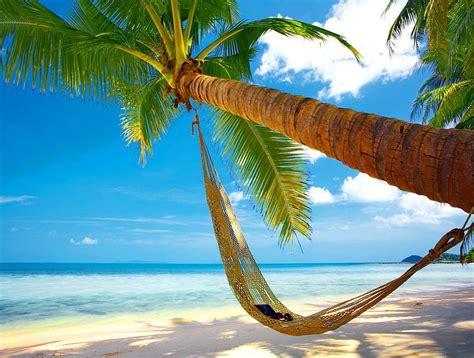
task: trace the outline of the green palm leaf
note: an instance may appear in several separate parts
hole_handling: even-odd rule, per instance
[[[431,0],[408,0],[394,21],[388,33],[387,42],[390,50],[393,50],[393,47],[402,34],[404,29],[408,26],[413,26],[411,33],[411,37],[414,42],[415,46],[419,46],[420,42],[425,34],[426,28],[426,23],[425,10]],[[389,0],[388,4],[383,13],[386,14],[399,0]]]
[[[315,39],[324,41],[329,38],[333,38],[352,52],[357,59],[361,58],[359,52],[346,41],[344,37],[335,33],[320,27],[291,19],[281,18],[268,18],[250,22],[239,22],[228,28],[224,28],[216,40],[210,44],[197,55],[197,59],[205,59],[209,54],[213,53],[217,56],[226,56],[238,54],[245,59],[249,58],[248,54],[262,36],[269,31],[274,31],[285,36],[298,36],[310,40]]]
[[[308,197],[306,193],[308,187],[304,165],[305,157],[301,147],[286,137],[267,128],[226,112],[218,111],[214,118],[215,131],[214,136],[215,140],[221,144],[223,154],[229,157],[243,184],[251,195],[256,206],[262,213],[265,221],[269,227],[279,230],[280,243],[284,244],[293,240],[298,233],[310,239],[311,234]]]
[[[111,29],[113,24],[104,20],[96,22],[86,20],[89,15],[84,12],[93,12],[92,8],[82,8],[76,7],[70,16],[69,22],[50,11],[36,1],[0,0],[0,41],[2,45],[9,39],[9,44],[1,61],[1,68],[6,81],[25,85],[30,79],[33,87],[39,86],[41,90],[55,91],[59,89],[72,94],[83,96],[92,95],[102,100],[111,100],[111,83],[119,81],[130,82],[142,79],[154,70],[145,62],[120,49],[134,42],[129,37],[127,45],[116,26],[114,32],[98,32]],[[87,1],[81,1],[82,5],[88,6]],[[101,20],[96,14],[93,18]]]
[[[473,71],[474,65],[472,39],[473,28],[472,23],[474,16],[471,1],[456,0],[452,1],[440,0],[409,0],[399,16],[406,16],[405,12],[415,7],[419,10],[412,12],[413,18],[418,22],[423,21],[423,28],[417,30],[419,35],[427,35],[427,46],[421,55],[420,67],[431,70],[431,76],[423,83],[418,92],[418,96],[413,105],[412,119],[421,114],[421,121],[439,127],[454,125],[459,128],[471,128],[473,121]],[[403,23],[400,30],[409,23]],[[392,0],[389,6],[396,1]],[[393,26],[399,26],[395,22]]]
[[[473,120],[473,103],[474,101],[472,88],[474,87],[474,83],[471,79],[432,88],[428,86],[423,87],[414,104],[412,115],[414,118],[417,113],[422,112],[422,120],[425,124],[427,122],[436,127],[445,127],[455,122],[457,128],[471,128]]]
[[[239,15],[238,6],[236,0],[188,0],[184,1],[180,1],[180,5],[182,10],[182,19],[187,21],[188,9],[190,9],[193,1],[196,1],[196,12],[194,16],[193,23],[190,33],[190,37],[192,41],[192,46],[191,50],[198,49],[201,44],[202,39],[210,33],[216,33],[218,28],[216,25],[223,26],[229,26],[237,21],[238,21]]]
[[[153,153],[152,147],[153,141],[159,139],[167,130],[171,122],[178,112],[173,107],[173,102],[170,96],[165,96],[164,93],[167,85],[165,79],[157,79],[144,84],[130,84],[122,83],[116,85],[117,92],[121,99],[124,111],[121,117],[121,123],[124,137],[128,145],[138,142],[140,146],[140,160],[143,165],[146,161],[146,153]]]
[[[452,122],[457,122],[457,126],[461,126],[464,128],[469,128],[472,121],[472,110],[474,97],[474,93],[472,90],[474,87],[474,80],[467,80],[452,84],[443,88],[442,97],[439,101],[440,105],[429,123],[437,127],[443,127]]]
[[[232,56],[218,57],[207,57],[202,66],[203,73],[207,75],[217,77],[238,80],[244,80],[251,79],[252,76],[250,64],[250,61],[242,61],[240,55],[230,55]],[[254,48],[254,51],[249,51],[249,57],[252,58],[256,52]]]

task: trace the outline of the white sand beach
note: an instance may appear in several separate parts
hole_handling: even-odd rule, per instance
[[[235,357],[307,357],[330,356],[355,357],[396,357],[405,356],[428,357],[470,357],[474,351],[474,288],[469,289],[445,291],[438,295],[421,291],[412,295],[405,292],[394,295],[337,331],[320,335],[296,337],[282,335],[258,324],[246,315],[241,315],[218,319],[185,321],[177,318],[173,324],[155,324],[151,316],[147,319],[127,317],[92,324],[72,325],[65,329],[49,329],[45,326],[40,332],[16,331],[3,334],[1,355],[5,357],[47,357],[52,356],[75,357]]]

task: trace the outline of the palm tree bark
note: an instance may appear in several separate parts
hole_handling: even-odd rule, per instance
[[[406,191],[424,195],[433,200],[449,204],[462,209],[467,212],[474,206],[474,131],[467,129],[440,129],[338,107],[320,102],[314,99],[284,93],[277,90],[236,81],[206,76],[192,71],[184,71],[177,84],[177,91],[181,97],[207,103],[218,108],[266,126],[287,136],[300,143],[324,153],[351,167]]]

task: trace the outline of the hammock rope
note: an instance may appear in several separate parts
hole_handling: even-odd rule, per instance
[[[206,197],[221,258],[229,284],[241,306],[249,315],[262,324],[272,329],[285,334],[294,336],[314,334],[319,334],[336,329],[347,323],[378,303],[398,288],[414,274],[435,260],[443,253],[464,240],[464,229],[454,229],[445,234],[428,254],[410,268],[399,277],[368,292],[308,316],[303,316],[289,310],[274,294],[263,276],[248,246],[228,197],[224,189],[212,160],[199,125],[199,119],[196,112],[196,119],[192,126],[197,125],[202,166],[206,192]],[[263,313],[256,305],[269,305],[277,312],[289,313],[294,320],[286,321],[274,319]]]

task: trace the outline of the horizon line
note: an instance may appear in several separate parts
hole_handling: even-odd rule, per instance
[[[26,262],[10,261],[6,262],[4,261],[0,261],[0,264],[138,264],[136,265],[145,264],[151,264],[174,265],[216,265],[223,266],[223,264],[218,262],[202,263],[184,262],[186,263],[172,262],[146,261],[128,261],[106,262],[44,262],[24,261]],[[258,263],[258,265],[301,265],[324,264],[383,264],[400,263],[400,261],[343,261],[337,262],[294,262],[290,263],[282,262],[268,262]]]

